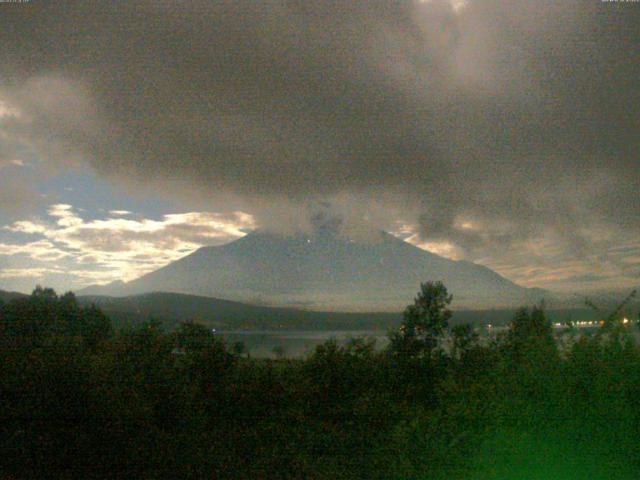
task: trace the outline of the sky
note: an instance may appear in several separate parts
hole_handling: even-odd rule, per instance
[[[0,3],[0,289],[28,291],[37,283],[64,290],[116,280],[130,280],[204,246],[227,243],[258,227],[286,234],[310,230],[311,218],[321,209],[345,220],[344,224],[380,227],[440,255],[482,263],[521,285],[580,292],[634,287],[640,283],[640,135],[640,3],[616,1],[396,0],[277,0],[224,2],[167,0]]]

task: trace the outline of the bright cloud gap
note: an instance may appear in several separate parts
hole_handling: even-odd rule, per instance
[[[8,234],[36,237],[34,241],[19,243],[4,241],[0,238],[0,257],[19,257],[28,261],[29,267],[3,268],[0,272],[0,279],[15,278],[50,281],[52,276],[64,277],[71,288],[78,288],[89,283],[106,283],[117,280],[127,281],[167,264],[203,246],[223,244],[243,236],[255,227],[253,217],[243,212],[233,212],[226,214],[203,212],[192,212],[164,215],[160,220],[120,218],[132,212],[119,210],[110,212],[107,218],[84,219],[71,204],[54,204],[47,209],[48,219],[36,218],[14,222],[2,229]]]

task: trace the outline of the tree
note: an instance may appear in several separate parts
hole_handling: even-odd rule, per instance
[[[458,325],[452,328],[452,356],[455,358],[463,358],[470,349],[478,345],[479,336],[470,324],[465,324],[461,325]]]
[[[285,356],[285,351],[284,347],[280,345],[277,345],[273,347],[272,351],[276,358],[279,359],[283,359]]]
[[[47,287],[45,288],[39,285],[32,291],[31,298],[36,299],[47,301],[48,300],[50,301],[57,300],[58,297],[54,289]]]
[[[80,333],[88,347],[93,348],[108,339],[113,335],[113,327],[110,318],[100,310],[101,309],[94,304],[81,310],[80,319]]]
[[[236,341],[232,346],[232,350],[233,354],[239,357],[246,353],[247,353],[247,349],[245,343],[241,341]]]
[[[95,305],[84,307],[79,304],[74,294],[69,292],[59,297],[53,289],[38,286],[29,297],[14,299],[5,305],[0,316],[0,330],[4,339],[10,338],[17,345],[21,345],[29,349],[35,348],[52,341],[53,338],[64,339],[67,344],[78,342],[92,349],[112,335],[112,327],[110,319]]]
[[[185,322],[181,322],[174,335],[176,343],[176,347],[188,352],[201,352],[206,350],[217,341],[210,327],[190,321]]]
[[[510,325],[509,329],[508,338],[509,342],[514,348],[519,349],[526,345],[535,344],[543,344],[549,346],[551,345],[555,346],[551,323],[546,316],[543,305],[532,308],[530,312],[528,308],[522,308],[517,311]]]
[[[451,304],[453,296],[448,293],[447,289],[442,282],[429,282],[421,283],[420,290],[412,305],[407,306],[403,314],[403,321],[399,330],[391,335],[391,348],[395,352],[411,356],[419,355],[424,352],[428,354],[437,346],[438,340],[448,327],[448,322],[452,315],[451,310],[447,307]]]

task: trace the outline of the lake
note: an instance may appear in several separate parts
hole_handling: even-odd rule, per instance
[[[223,336],[230,348],[236,342],[243,342],[252,357],[269,358],[276,358],[275,348],[281,348],[285,357],[297,357],[304,356],[313,352],[317,346],[332,338],[336,339],[339,344],[344,344],[353,338],[375,339],[377,348],[383,347],[388,343],[387,332],[383,330],[355,330],[347,331],[343,330],[301,331],[292,330],[288,331],[274,330],[276,331],[216,331],[216,335]]]

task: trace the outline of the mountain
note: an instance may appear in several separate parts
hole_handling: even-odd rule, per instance
[[[400,313],[367,313],[321,312],[272,307],[256,306],[214,298],[172,293],[158,292],[124,297],[88,296],[79,296],[78,301],[83,305],[94,304],[98,306],[118,325],[128,324],[134,325],[153,318],[158,319],[170,327],[175,326],[180,321],[193,321],[224,329],[257,329],[274,330],[278,329],[313,330],[354,330],[377,329],[385,330],[389,327],[398,325],[402,317]]]
[[[105,285],[92,285],[78,291],[78,295],[87,296],[115,296],[120,297],[127,296],[127,292],[126,283],[120,280],[118,280]]]
[[[0,301],[5,302],[5,303],[18,298],[26,297],[27,295],[22,293],[16,292],[12,292],[8,291],[0,290]]]
[[[441,279],[453,294],[455,308],[502,308],[535,302],[546,295],[544,290],[523,288],[486,267],[466,261],[452,261],[419,248],[380,230],[367,241],[359,241],[343,236],[328,228],[319,228],[311,235],[282,236],[261,231],[253,232],[240,239],[221,246],[201,248],[191,254],[130,282],[81,290],[78,294],[109,295],[118,296],[154,292],[170,292],[221,298],[254,304],[320,310],[347,311],[399,311],[413,300],[421,282]]]

